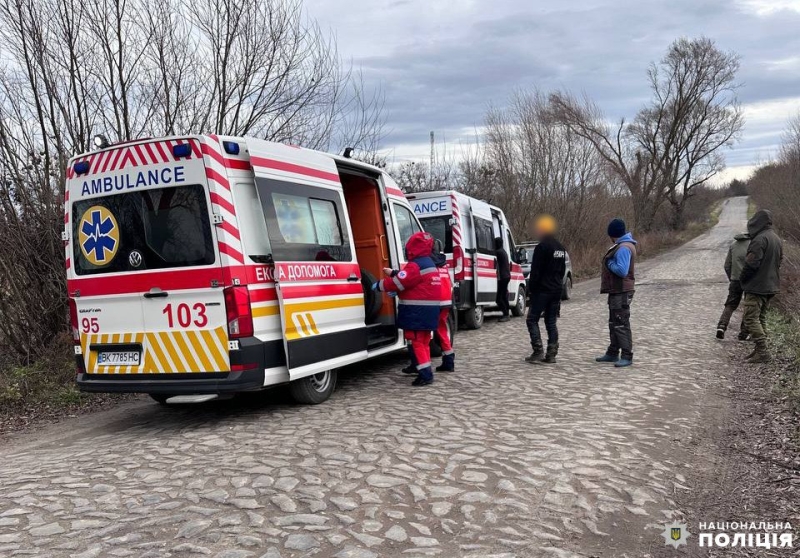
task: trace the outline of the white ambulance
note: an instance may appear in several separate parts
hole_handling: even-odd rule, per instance
[[[197,401],[286,383],[298,402],[319,403],[329,397],[335,386],[337,368],[405,347],[396,323],[396,300],[369,288],[385,267],[403,266],[405,241],[421,228],[401,190],[385,171],[347,158],[251,138],[196,135],[139,141],[115,145],[70,159],[67,175],[64,237],[70,314],[78,369],[77,384],[82,391],[148,393],[159,402]]]
[[[496,306],[497,290],[497,275],[494,238],[503,238],[505,249],[511,260],[511,280],[509,286],[509,303],[514,316],[524,315],[526,303],[526,286],[520,264],[516,262],[517,252],[510,228],[502,210],[485,202],[454,191],[435,191],[411,194],[407,196],[424,229],[435,237],[447,255],[454,281],[454,303],[459,312],[459,323],[464,323],[468,328],[475,329],[482,327],[485,310]]]

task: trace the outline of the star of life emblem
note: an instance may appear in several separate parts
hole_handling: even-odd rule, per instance
[[[670,546],[670,545],[677,549],[680,545],[687,545],[687,539],[691,534],[688,530],[686,523],[681,523],[676,521],[665,526],[665,530],[661,533],[665,540],[665,545]]]

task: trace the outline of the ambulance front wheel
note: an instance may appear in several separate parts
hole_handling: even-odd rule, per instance
[[[518,290],[517,296],[515,304],[511,307],[511,311],[514,316],[517,317],[523,316],[525,314],[526,306],[526,295],[524,287],[520,286]]]
[[[289,391],[295,402],[302,404],[309,404],[313,405],[322,403],[328,399],[335,389],[337,378],[337,370],[328,370],[323,372],[302,378],[294,381],[289,384]]]
[[[464,311],[464,323],[468,329],[479,329],[483,325],[484,319],[484,308],[481,306],[476,306],[468,310]]]

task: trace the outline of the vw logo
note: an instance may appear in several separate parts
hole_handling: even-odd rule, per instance
[[[129,255],[129,263],[131,267],[138,267],[142,265],[143,259],[142,254],[136,250],[132,250]]]

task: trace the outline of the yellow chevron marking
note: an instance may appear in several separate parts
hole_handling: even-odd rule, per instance
[[[213,358],[209,358],[209,352],[212,351],[212,347],[206,345],[199,331],[192,331],[187,333],[191,340],[196,353],[202,364],[202,369],[199,371],[207,372],[211,372],[215,371],[215,366],[212,362]]]
[[[210,370],[219,371],[224,371],[227,365],[223,356],[220,352],[213,333],[208,330],[202,330],[200,334],[206,347],[208,348],[214,361],[214,367]]]
[[[313,334],[315,335],[319,335],[319,331],[318,330],[312,314],[308,313],[305,315],[307,320],[308,321]]]
[[[188,344],[181,333],[182,332],[176,332],[171,334],[174,343],[177,347],[181,356],[186,363],[186,369],[182,370],[174,370],[171,372],[195,372],[200,370],[200,364],[196,362],[195,358]]]
[[[284,310],[286,314],[286,322],[285,335],[288,340],[300,338],[307,335],[318,335],[319,332],[310,312],[341,308],[354,307],[363,305],[363,298],[347,298],[288,304],[284,304]],[[295,318],[301,326],[300,331],[295,325]],[[310,320],[310,326],[307,320]]]
[[[172,372],[189,371],[187,367],[181,359],[171,338],[169,333],[160,333],[158,336],[161,343],[173,364],[173,366],[166,366],[163,372]],[[187,368],[186,370],[178,370],[181,368]]]
[[[145,373],[156,373],[163,372],[165,369],[166,357],[157,343],[156,334],[149,333],[144,337],[146,338],[145,359]]]

